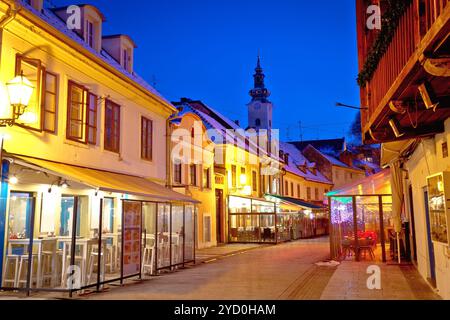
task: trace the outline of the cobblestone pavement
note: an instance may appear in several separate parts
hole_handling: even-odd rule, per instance
[[[209,263],[221,259],[245,252],[251,250],[264,248],[265,246],[269,246],[271,245],[249,244],[229,244],[225,245],[202,249],[196,251],[196,260],[197,264],[200,263]]]
[[[328,238],[302,240],[274,246],[230,245],[198,251],[198,264],[172,273],[166,273],[145,281],[127,281],[123,287],[109,285],[108,290],[102,293],[82,296],[74,296],[75,299],[82,299],[177,300],[342,300],[367,300],[382,299],[386,300],[439,299],[412,266],[393,266],[378,264],[381,269],[381,290],[369,290],[366,285],[369,275],[365,271],[373,263],[344,261],[339,267],[317,267],[315,263],[327,259],[329,254]],[[60,296],[38,294],[32,298],[65,298]]]
[[[226,299],[235,300],[242,299],[246,300],[263,299],[271,300],[282,299],[288,296],[292,296],[291,292],[298,288],[292,284],[302,282],[303,277],[307,280],[311,279],[311,270],[316,268],[314,263],[324,259],[328,256],[329,249],[328,238],[300,241],[272,246],[264,246],[259,249],[250,250],[230,256],[224,256],[213,262],[200,264],[191,268],[163,275],[141,283],[119,288],[113,288],[108,292],[92,295],[84,298],[93,299],[135,299],[170,300],[174,299],[191,300],[217,300]],[[312,288],[316,293],[314,297],[319,299],[321,290]],[[227,251],[223,247],[220,251]]]
[[[328,284],[321,296],[322,300],[434,300],[439,298],[429,287],[413,266],[400,266],[396,265],[376,264],[380,267],[381,273],[381,290],[370,290],[367,286],[367,280],[370,275],[367,272],[368,267],[374,264],[370,262],[358,262],[344,261],[337,269]]]

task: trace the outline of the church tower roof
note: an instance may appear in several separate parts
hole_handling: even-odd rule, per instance
[[[265,87],[265,75],[263,70],[261,66],[261,60],[259,54],[257,60],[257,65],[255,69],[254,80],[254,87],[250,92],[250,96],[252,97],[252,101],[255,101],[268,102],[268,98],[271,94],[269,90]]]

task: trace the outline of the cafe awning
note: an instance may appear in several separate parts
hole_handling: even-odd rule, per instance
[[[337,190],[334,190],[326,194],[327,197],[357,196],[392,195],[391,180],[391,173],[389,169],[386,169],[376,174],[346,185],[341,187]]]
[[[413,139],[409,140],[406,140],[394,142],[386,143],[382,144],[381,149],[381,166],[383,167],[387,167],[394,162],[407,150],[414,145],[416,141]]]
[[[14,163],[28,167],[38,167],[41,171],[56,175],[68,180],[76,182],[102,191],[128,194],[136,196],[140,196],[153,199],[160,201],[175,202],[201,203],[190,197],[174,191],[152,181],[146,178],[107,171],[60,163],[34,158],[23,156],[13,156]]]
[[[304,210],[316,210],[325,209],[323,208],[325,207],[314,204],[306,202],[302,200],[288,197],[281,196],[277,195],[269,194],[270,195],[266,195],[266,197],[272,197],[289,206],[291,206]]]

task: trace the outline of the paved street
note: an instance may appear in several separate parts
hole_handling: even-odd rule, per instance
[[[327,258],[329,250],[328,238],[298,241],[276,246],[266,246],[256,250],[253,246],[235,247],[228,248],[229,255],[226,248],[208,250],[219,254],[207,263],[202,263],[194,267],[173,273],[166,274],[144,282],[130,284],[124,287],[112,287],[108,292],[86,296],[85,299],[137,299],[166,300],[179,299],[185,300],[248,299],[266,299],[270,300],[285,299],[303,299],[438,299],[436,295],[432,292],[412,267],[380,266],[382,271],[382,290],[368,290],[366,286],[368,263],[345,262],[340,267],[318,267],[314,264]],[[241,253],[235,250],[249,250]]]
[[[372,262],[362,262],[358,263],[347,261],[336,267],[319,267],[315,263],[327,259],[329,252],[328,238],[304,240],[272,246],[241,245],[237,244],[214,248],[199,250],[197,265],[171,273],[165,273],[160,276],[140,282],[128,281],[123,287],[111,285],[104,293],[80,296],[74,295],[75,299],[183,300],[343,300],[430,300],[439,298],[429,287],[413,267],[378,264],[381,270],[381,290],[369,290],[366,284],[369,276],[366,272]],[[32,295],[31,299],[51,298],[67,298],[67,296],[39,293]],[[0,299],[16,299],[18,295],[3,293]],[[18,299],[24,299],[23,295]]]

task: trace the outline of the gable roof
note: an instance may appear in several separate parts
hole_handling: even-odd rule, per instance
[[[295,175],[302,177],[306,180],[316,182],[328,184],[332,184],[332,182],[325,177],[318,169],[315,174],[308,170],[304,172],[297,167],[305,164],[309,167],[312,167],[314,164],[306,159],[302,152],[293,145],[289,143],[281,142],[280,140],[280,150],[284,152],[289,154],[289,159],[288,164],[285,165],[286,170]]]
[[[220,135],[224,144],[231,143],[235,144],[235,139],[238,146],[245,146],[246,150],[255,155],[269,156],[266,150],[262,149],[253,141],[244,135],[238,134],[234,135],[235,130],[242,130],[243,134],[245,130],[232,121],[221,114],[212,108],[200,101],[184,100],[184,99],[180,102],[174,102],[173,104],[178,107],[179,110],[178,117],[181,117],[188,113],[192,113],[198,116],[202,121],[207,130],[211,129],[215,131],[214,133]],[[271,155],[270,158],[280,161],[278,156]],[[173,121],[177,121],[176,117]],[[213,137],[208,137],[212,140]]]
[[[298,141],[290,142],[288,143],[295,145],[298,149],[302,151],[309,145],[313,146],[317,150],[325,154],[337,157],[345,148],[345,138],[338,139],[315,140],[302,141]]]
[[[40,12],[30,5],[23,1],[22,6],[31,13],[45,22],[49,26],[54,28],[70,40],[73,41],[94,56],[111,67],[121,75],[132,81],[138,87],[146,91],[146,93],[157,97],[172,109],[175,109],[173,105],[165,98],[153,87],[137,74],[135,72],[131,73],[129,72],[109,54],[106,50],[102,49],[100,53],[96,51],[92,48],[82,39],[80,35],[73,30],[68,29],[66,23],[54,12],[62,8],[45,8]],[[82,7],[87,5],[78,5]]]
[[[355,166],[350,166],[344,163],[335,157],[324,153],[319,150],[317,150],[314,146],[310,145],[307,146],[307,147],[302,150],[306,150],[306,148],[311,148],[320,155],[328,161],[331,165],[340,167],[348,169],[351,169],[356,171],[360,171],[364,172],[365,171]]]

